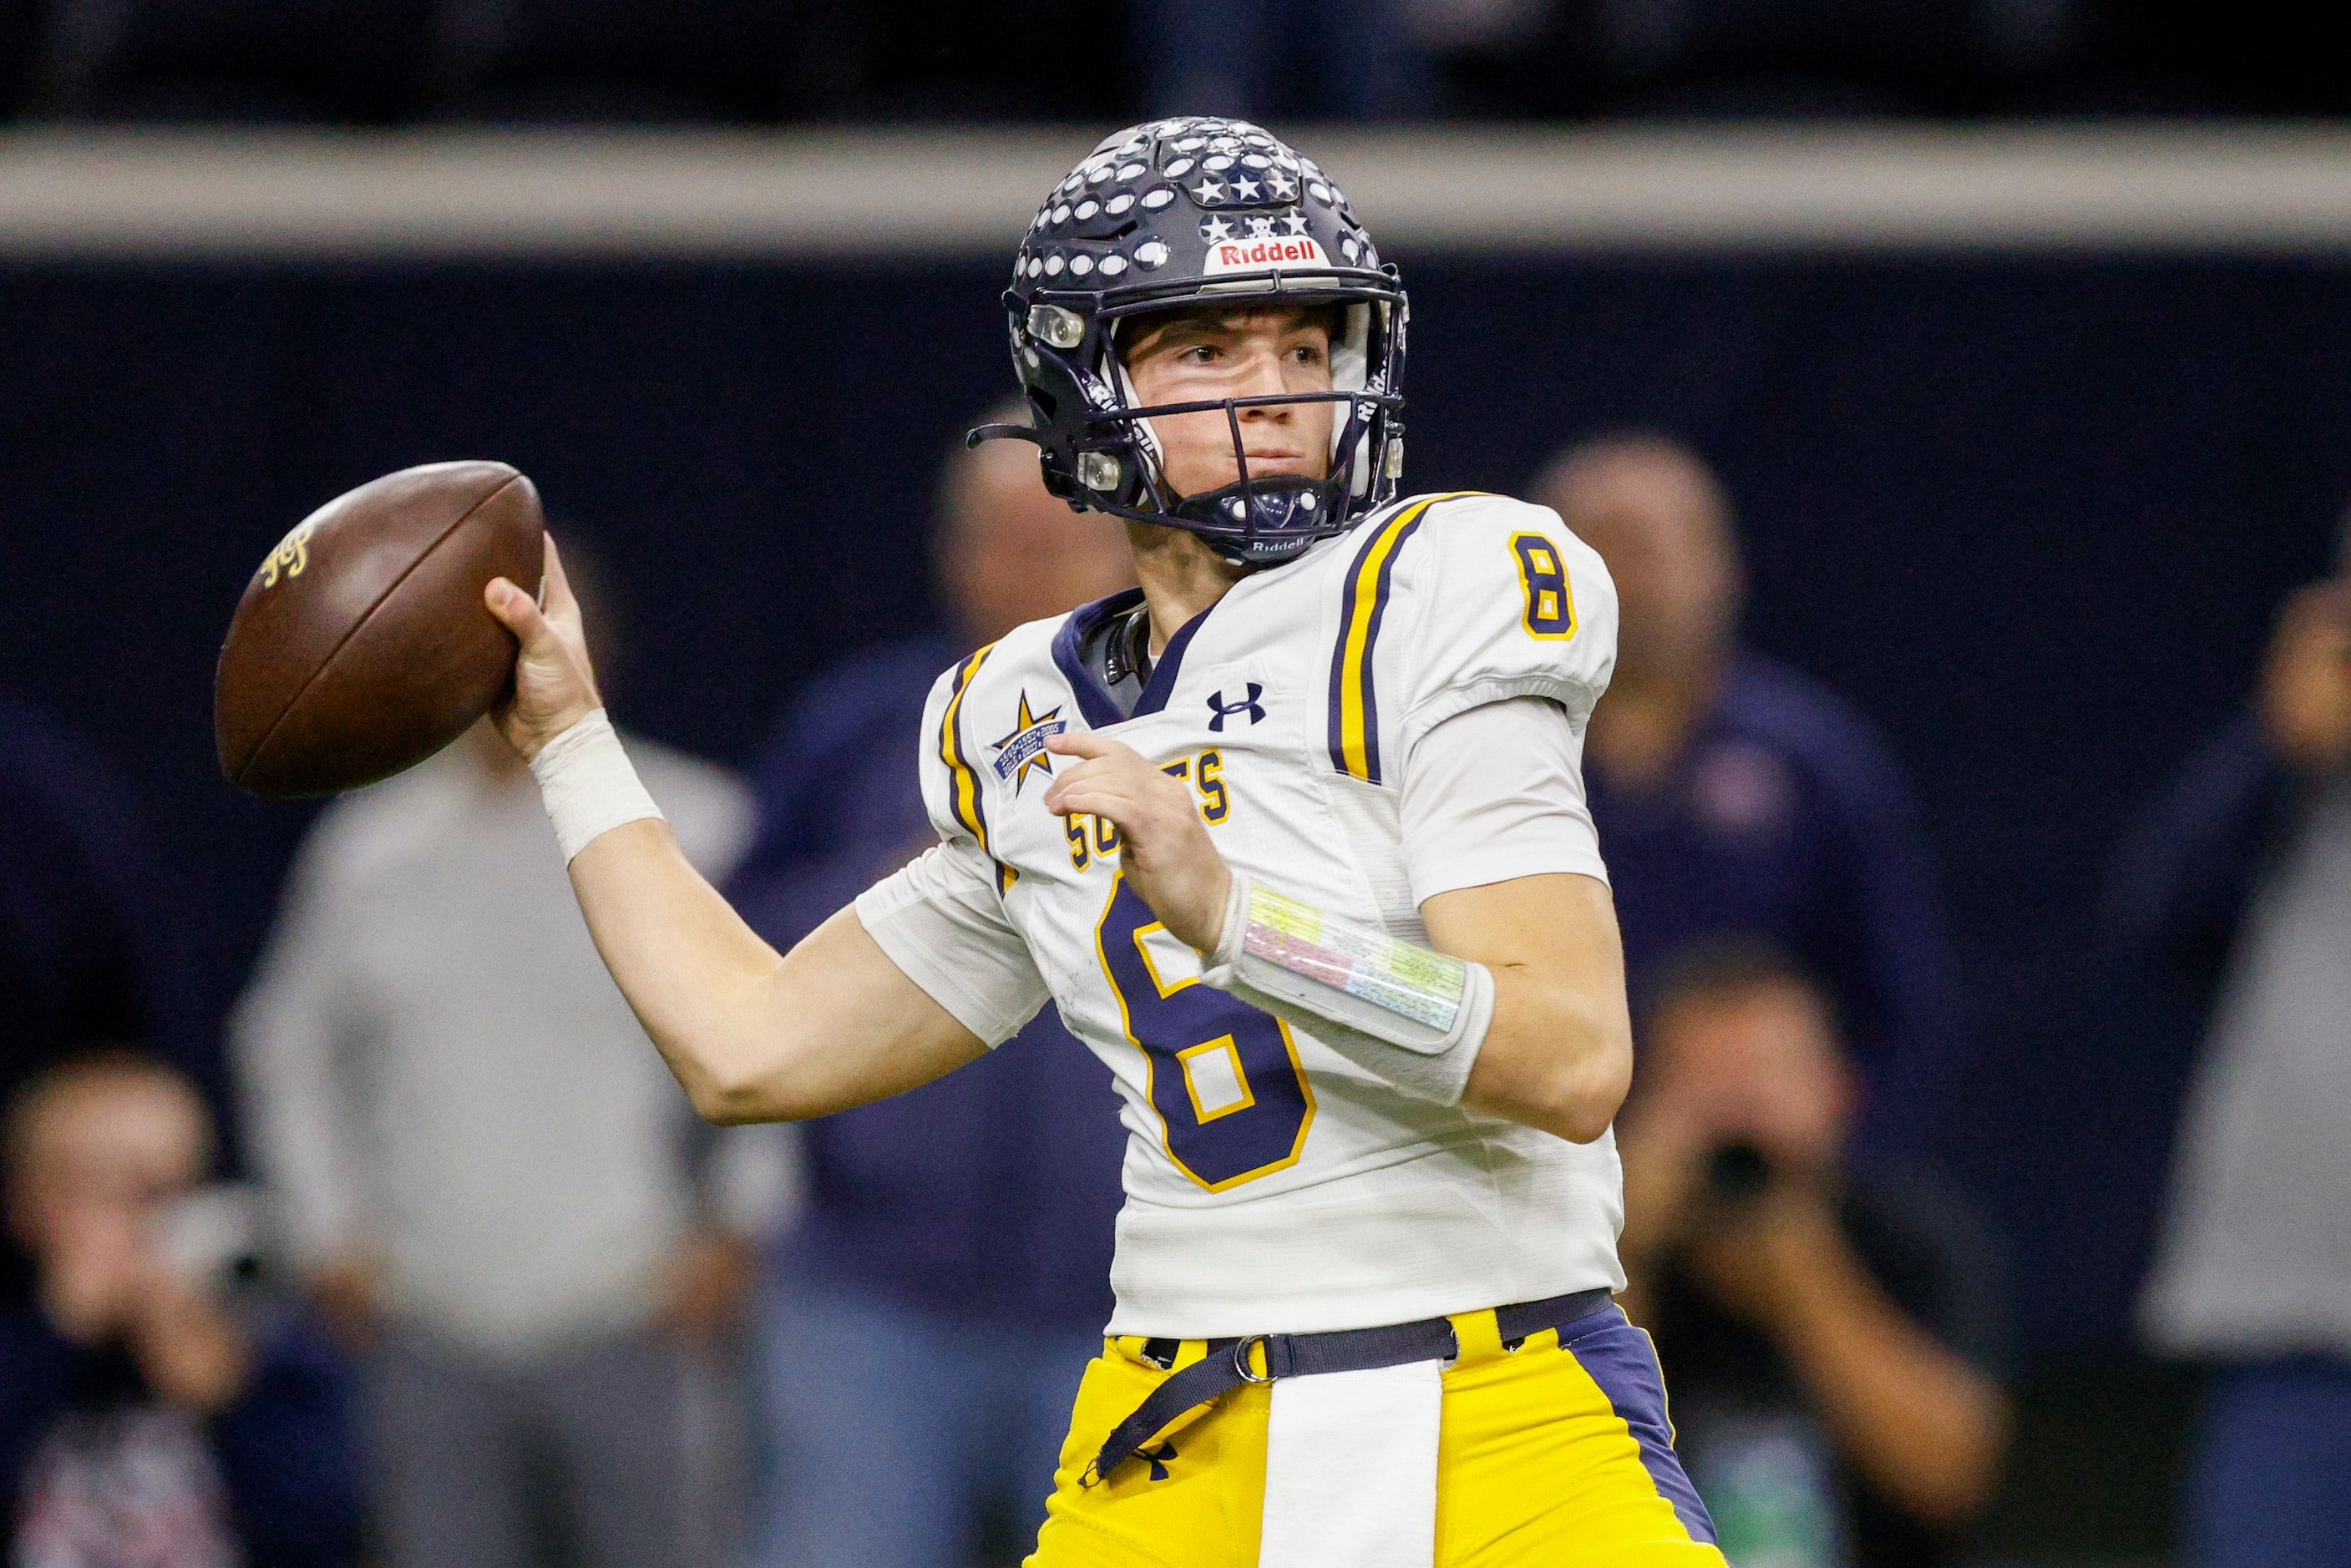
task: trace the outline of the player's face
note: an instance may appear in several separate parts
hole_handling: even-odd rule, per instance
[[[1168,314],[1139,327],[1123,353],[1137,400],[1152,405],[1332,390],[1328,312],[1284,305],[1228,309],[1207,307]],[[1322,401],[1240,409],[1241,446],[1251,478],[1281,473],[1320,479],[1328,474],[1335,402]],[[1231,428],[1222,410],[1155,419],[1167,483],[1182,496],[1196,495],[1235,483],[1240,478]]]

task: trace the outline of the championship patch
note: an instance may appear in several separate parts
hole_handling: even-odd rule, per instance
[[[1328,268],[1332,264],[1317,241],[1307,234],[1282,234],[1212,241],[1208,245],[1203,273],[1213,275],[1247,271],[1299,268]]]
[[[1019,695],[1017,723],[1013,732],[993,745],[998,754],[990,763],[1000,782],[1012,783],[1017,796],[1031,768],[1051,776],[1051,754],[1045,750],[1046,737],[1062,732],[1067,726],[1059,706],[1040,716],[1032,713],[1023,691]]]

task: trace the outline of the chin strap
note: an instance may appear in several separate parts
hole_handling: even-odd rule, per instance
[[[976,448],[990,440],[1011,439],[1025,440],[1042,447],[1044,443],[1044,436],[1030,425],[1017,423],[987,423],[973,428],[966,433],[965,441],[967,449]]]

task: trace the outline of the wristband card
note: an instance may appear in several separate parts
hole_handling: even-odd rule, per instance
[[[1334,917],[1252,881],[1249,888],[1244,950],[1255,957],[1440,1032],[1450,1032],[1458,1018],[1468,982],[1465,961],[1395,940],[1370,928]]]

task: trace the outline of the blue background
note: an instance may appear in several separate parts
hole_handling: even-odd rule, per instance
[[[2017,1250],[2025,1348],[2037,1361],[2118,1343],[2142,1260],[2189,1039],[2104,967],[2094,938],[2096,874],[2127,810],[2247,689],[2278,597],[2324,566],[2351,475],[2351,271],[2293,261],[1737,258],[1405,259],[1413,298],[1409,487],[1517,489],[1561,441],[1614,423],[1657,424],[1690,437],[1719,463],[1740,505],[1752,565],[1751,639],[1848,694],[1881,727],[1925,796],[1975,999],[1975,1046],[1942,1129],[1945,1158],[1993,1205]],[[1008,387],[992,260],[964,265],[670,266],[637,264],[347,269],[65,265],[0,270],[8,374],[0,378],[0,687],[69,722],[139,785],[193,919],[210,1009],[225,1009],[242,981],[306,811],[240,797],[214,772],[208,698],[216,642],[248,572],[285,528],[322,500],[383,470],[450,456],[498,456],[536,477],[559,534],[591,545],[619,612],[616,705],[625,723],[730,760],[747,756],[797,680],[845,650],[926,623],[924,536],[937,462],[960,426]]]

